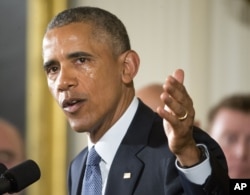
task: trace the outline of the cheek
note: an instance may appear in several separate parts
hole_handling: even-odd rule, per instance
[[[222,149],[227,159],[231,159],[231,158],[233,151],[231,150],[229,149],[231,148],[225,147],[222,146]]]
[[[48,79],[47,82],[49,90],[53,97],[56,99],[56,92],[55,83],[51,80]]]
[[[237,154],[237,150],[236,150],[234,145],[232,144],[230,145],[226,144],[222,144],[221,147],[224,153],[227,160],[228,164],[230,164],[235,161]]]
[[[88,66],[84,66],[86,67],[82,67],[81,71],[84,76],[85,77],[91,80],[94,80],[98,78],[97,73],[98,72],[94,69]]]

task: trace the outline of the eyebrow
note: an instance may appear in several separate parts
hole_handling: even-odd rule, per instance
[[[57,62],[56,60],[50,60],[46,62],[43,64],[43,69],[45,70],[54,64],[58,63]]]
[[[70,53],[67,55],[67,59],[69,59],[81,57],[92,57],[92,55],[86,52],[79,51],[77,52]]]
[[[75,52],[67,54],[66,58],[69,59],[77,58],[82,57],[92,57],[92,55],[86,52],[78,51],[79,52]],[[43,64],[44,71],[45,70],[52,65],[58,63],[58,61],[56,60],[50,60],[46,62]]]
[[[0,151],[0,161],[4,159],[5,159],[9,158],[7,159],[12,158],[15,156],[14,152],[13,152],[9,150],[3,150],[5,149],[1,150]]]

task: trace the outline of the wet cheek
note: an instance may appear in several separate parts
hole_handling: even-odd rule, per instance
[[[83,73],[85,78],[96,79],[97,77],[97,73],[94,69],[87,66],[85,66],[82,70]]]

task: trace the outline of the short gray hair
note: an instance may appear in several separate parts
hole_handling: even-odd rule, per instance
[[[123,23],[113,14],[105,10],[99,8],[86,6],[82,7],[71,8],[63,11],[54,17],[48,25],[47,30],[48,31],[54,28],[61,27],[73,23],[85,23],[90,24],[93,28],[93,34],[94,38],[101,42],[106,41],[111,47],[115,55],[118,55],[126,51],[131,49],[129,37],[126,29]]]

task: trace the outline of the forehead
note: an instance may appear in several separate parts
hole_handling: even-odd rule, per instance
[[[223,108],[219,110],[217,114],[215,119],[219,119],[219,120],[223,119],[229,122],[236,122],[249,121],[250,123],[250,120],[243,120],[245,119],[249,119],[250,117],[250,113],[246,113],[239,110],[228,108]],[[241,120],[240,121],[236,120],[231,120],[236,118]]]
[[[111,52],[109,46],[104,41],[100,41],[95,37],[100,35],[93,32],[93,28],[90,24],[86,23],[72,23],[67,25],[49,30],[45,35],[43,41],[43,58],[44,62],[57,59],[60,57],[64,57],[71,53],[80,52],[80,51],[89,53],[92,55],[98,55],[104,51],[107,53]]]
[[[60,27],[54,28],[50,30],[47,31],[44,37],[43,42],[43,49],[46,49],[46,47],[56,44],[58,44],[62,45],[70,41],[70,42],[74,42],[88,40],[92,37],[92,29],[91,25],[83,23],[73,23]]]
[[[231,131],[232,132],[242,133],[250,135],[250,114],[248,113],[246,113],[236,110],[224,108],[225,109],[221,109],[217,114],[213,125],[215,130],[223,131],[227,132]]]

